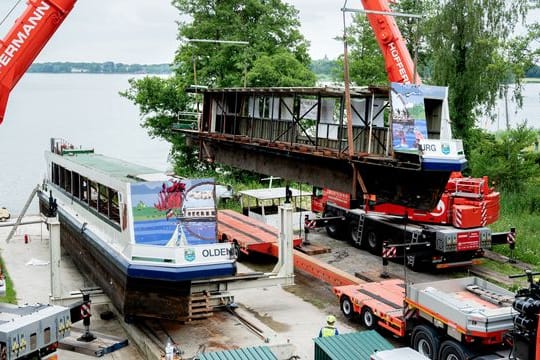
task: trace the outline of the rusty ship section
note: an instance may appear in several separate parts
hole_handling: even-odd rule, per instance
[[[355,195],[359,199],[375,195],[378,203],[392,203],[414,208],[430,210],[436,206],[452,171],[461,171],[466,163],[460,141],[451,139],[447,114],[446,88],[412,85],[392,84],[392,87],[372,87],[352,88],[350,94],[351,116],[347,116],[344,89],[331,87],[303,88],[247,88],[207,89],[202,91],[202,113],[196,130],[183,129],[177,130],[186,135],[188,143],[199,148],[200,158],[226,164],[234,167],[337,190]],[[352,120],[352,145],[347,139],[347,117]]]

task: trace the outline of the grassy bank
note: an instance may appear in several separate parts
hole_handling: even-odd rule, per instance
[[[540,233],[538,229],[540,225],[540,187],[536,184],[528,184],[523,192],[501,192],[501,212],[499,221],[491,226],[493,231],[508,231],[510,227],[515,227],[517,236],[516,241],[516,248],[513,254],[520,260],[532,264],[540,268],[540,258],[538,255],[540,252]],[[495,247],[495,250],[505,255],[509,255],[510,251],[507,245],[500,245]]]
[[[4,277],[6,284],[6,288],[7,288],[5,296],[0,296],[0,303],[8,303],[15,304],[17,303],[16,298],[16,293],[15,293],[13,284],[5,267],[3,259],[0,258],[0,264]]]

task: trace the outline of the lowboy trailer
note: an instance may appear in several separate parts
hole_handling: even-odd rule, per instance
[[[401,280],[389,280],[378,282],[334,287],[333,290],[339,299],[342,312],[349,319],[358,318],[366,328],[373,329],[377,327],[387,330],[395,336],[409,339],[411,347],[429,358],[441,360],[490,359],[507,358],[511,352],[516,359],[531,360],[540,358],[538,352],[538,314],[540,307],[538,287],[530,277],[530,289],[518,291],[517,295],[478,277],[461,278],[414,284],[406,284]]]

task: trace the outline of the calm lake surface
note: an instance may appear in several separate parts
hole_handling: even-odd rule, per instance
[[[0,126],[0,205],[8,208],[12,215],[20,212],[33,189],[37,184],[41,183],[45,173],[44,151],[50,148],[49,142],[51,137],[63,138],[76,146],[80,145],[92,147],[99,153],[163,171],[171,168],[167,161],[170,147],[166,142],[150,138],[145,130],[140,127],[140,118],[137,107],[128,100],[119,96],[118,92],[128,88],[128,79],[137,75],[65,74],[25,74],[10,96],[4,121]],[[34,202],[28,213],[37,214],[37,201]]]
[[[96,152],[160,170],[166,170],[171,167],[168,163],[169,146],[166,142],[150,138],[145,130],[140,127],[140,118],[137,107],[127,100],[119,96],[118,92],[128,88],[128,79],[136,76],[132,75],[65,74],[26,74],[12,92],[4,121],[0,128],[0,206],[5,206],[13,214],[18,214],[22,209],[33,188],[43,180],[45,172],[44,151],[49,148],[49,138],[54,137],[63,138],[74,144],[94,147]],[[540,129],[540,84],[526,84],[525,89],[525,100],[524,108],[516,113],[514,104],[509,104],[510,124],[514,125],[526,120],[529,126]],[[481,120],[479,125],[491,131],[504,130],[506,126],[504,102],[500,103],[497,119],[493,122]],[[35,200],[28,213],[37,213],[37,204]]]

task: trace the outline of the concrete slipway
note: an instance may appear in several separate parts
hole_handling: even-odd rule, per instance
[[[225,311],[216,312],[210,319],[180,325],[176,323],[162,322],[160,326],[168,332],[183,352],[182,358],[187,359],[195,357],[197,353],[263,345],[270,346],[280,359],[286,359],[293,355],[300,356],[302,360],[313,359],[314,353],[313,339],[318,333],[328,313],[320,309],[325,305],[317,307],[295,295],[278,287],[243,290],[234,293],[240,318]],[[45,224],[21,225],[10,243],[4,242],[11,227],[0,227],[0,250],[8,271],[14,282],[17,295],[18,304],[48,303],[50,291],[49,242],[49,235]],[[159,358],[159,354],[163,351],[150,341],[136,326],[124,324],[118,317],[107,321],[99,319],[99,312],[106,310],[108,305],[94,305],[90,330],[129,339],[130,346],[104,356],[105,359],[144,359]],[[77,270],[68,256],[62,253],[61,274],[62,291],[65,295],[72,291],[91,286]],[[93,357],[63,350],[59,350],[60,359],[89,359]],[[358,330],[340,320],[338,327],[342,333]],[[260,330],[260,335],[251,330],[239,319],[243,318]],[[25,234],[30,239],[29,244],[24,242]],[[40,218],[33,216],[26,220],[35,220]],[[241,272],[250,271],[246,268],[240,268]],[[82,324],[78,323],[73,326],[82,328]]]

